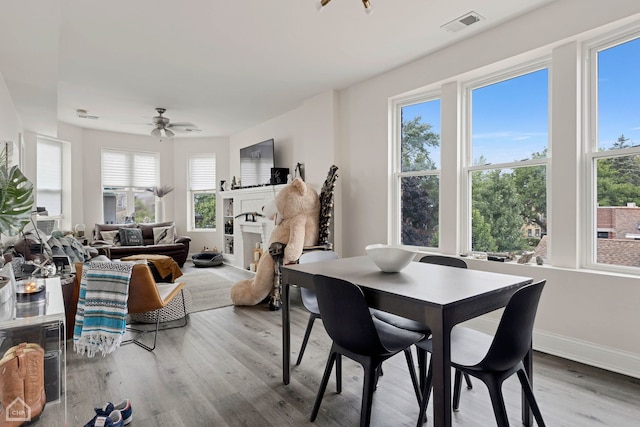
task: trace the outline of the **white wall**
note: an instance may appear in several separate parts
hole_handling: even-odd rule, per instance
[[[558,142],[552,147],[553,164],[549,175],[554,181],[550,214],[555,223],[552,229],[553,251],[557,265],[539,267],[468,259],[471,268],[533,277],[547,280],[537,319],[534,346],[544,351],[640,378],[640,309],[640,281],[638,277],[578,270],[582,227],[578,222],[582,185],[578,169],[574,167],[581,144],[580,122],[581,43],[612,28],[640,19],[640,3],[635,1],[559,0],[527,15],[389,72],[339,91],[331,108],[308,108],[310,103],[231,137],[232,170],[238,170],[237,150],[241,147],[270,137],[281,138],[294,155],[285,157],[291,166],[301,150],[317,149],[322,133],[334,139],[333,146],[334,163],[339,166],[341,196],[336,204],[341,213],[337,218],[341,243],[337,251],[344,256],[363,255],[366,244],[387,241],[389,213],[389,100],[401,94],[423,89],[440,89],[442,93],[442,108],[450,113],[442,125],[443,165],[447,163],[453,169],[443,170],[443,193],[441,204],[442,231],[441,246],[444,253],[455,254],[460,250],[459,162],[460,125],[449,118],[459,110],[458,85],[466,80],[546,56],[554,62],[551,70],[553,107],[552,112],[551,139]],[[473,322],[478,327],[488,329],[495,327],[499,312]],[[315,137],[312,144],[300,127],[307,127],[316,122],[319,128],[310,132]],[[301,156],[319,168],[326,167],[307,154]],[[576,10],[581,10],[580,19],[576,19]]]
[[[59,139],[70,142],[71,150],[73,174],[83,179],[72,179],[72,202],[73,210],[70,224],[85,223],[86,233],[91,234],[94,224],[103,222],[103,213],[101,187],[101,149],[106,148],[156,152],[160,152],[160,167],[161,173],[160,186],[174,186],[174,191],[164,197],[165,207],[165,219],[175,221],[177,234],[191,236],[190,253],[197,253],[204,246],[221,248],[223,230],[219,227],[214,231],[202,231],[196,232],[188,230],[188,197],[187,190],[188,156],[194,153],[216,153],[218,176],[227,176],[229,163],[228,138],[175,138],[169,142],[160,142],[148,136],[124,134],[104,131],[82,129],[62,123],[59,126]]]
[[[455,102],[456,85],[468,79],[547,55],[553,58],[552,78],[556,79],[552,89],[553,103],[551,136],[554,141],[551,179],[562,183],[553,187],[551,220],[556,220],[550,237],[556,243],[551,249],[560,267],[576,267],[579,261],[582,228],[576,223],[583,191],[577,170],[573,167],[579,155],[580,139],[580,105],[575,101],[581,87],[580,75],[576,75],[581,59],[580,43],[611,28],[610,22],[620,20],[617,25],[640,19],[640,2],[628,1],[562,0],[462,42],[377,77],[345,89],[339,93],[340,129],[339,139],[343,197],[340,202],[344,210],[342,225],[345,232],[342,256],[362,255],[367,244],[387,241],[388,205],[388,98],[420,88],[442,88],[449,107]],[[472,268],[543,278],[548,280],[538,314],[536,346],[546,351],[640,377],[640,309],[640,280],[636,277],[551,267],[524,266],[471,260]],[[449,253],[454,254],[460,250],[459,227],[445,222],[440,245]],[[450,147],[459,145],[459,134],[447,124],[448,136],[443,135],[443,154],[455,159]],[[446,196],[441,201],[441,218],[457,212],[459,198]],[[576,19],[576,10],[580,10],[580,19]],[[484,323],[495,321],[495,316]]]
[[[4,79],[0,73],[0,141],[12,141],[15,143],[19,143],[19,136],[22,131],[22,127],[20,119]]]
[[[337,105],[336,92],[328,91],[307,100],[298,108],[251,128],[230,136],[230,174],[227,178],[230,183],[232,176],[239,177],[239,149],[273,137],[275,141],[276,167],[288,167],[292,176],[297,162],[304,164],[305,174],[305,181],[319,192],[330,168],[334,163],[341,169],[341,164],[336,161],[336,127]],[[341,247],[342,234],[339,219],[337,219],[334,234],[334,244],[337,249]],[[340,194],[341,178],[338,178],[335,193]],[[340,210],[336,208],[336,218],[340,217]],[[226,179],[221,175],[220,179]],[[338,174],[342,173],[339,168]]]

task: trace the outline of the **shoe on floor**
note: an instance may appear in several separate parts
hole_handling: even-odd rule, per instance
[[[94,427],[124,427],[122,415],[120,411],[116,409],[111,412],[108,416],[96,416]]]
[[[93,419],[83,427],[95,427],[98,417],[109,417],[112,412],[116,410],[120,411],[122,418],[122,425],[127,425],[131,422],[133,418],[132,413],[132,409],[131,404],[129,399],[125,399],[116,405],[108,401],[102,408],[94,408],[96,414]]]
[[[123,425],[127,425],[132,422],[133,417],[131,404],[129,399],[125,399],[114,406],[114,409],[120,411],[123,419]]]

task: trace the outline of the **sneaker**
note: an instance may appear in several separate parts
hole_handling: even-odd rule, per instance
[[[132,422],[133,417],[132,414],[132,409],[131,404],[129,399],[125,399],[114,406],[114,409],[120,411],[123,419],[123,425],[127,425]]]
[[[96,421],[98,417],[108,417],[112,412],[116,410],[120,411],[122,417],[123,425],[127,425],[131,422],[133,418],[132,413],[132,407],[129,399],[125,399],[116,405],[108,401],[102,408],[94,408],[96,414],[92,420],[83,427],[96,427]]]
[[[107,416],[97,416],[95,420],[94,427],[123,427],[123,418],[121,412],[118,410],[114,410]]]
[[[92,420],[87,423],[84,427],[94,427],[97,419],[100,417],[108,417],[114,410],[114,405],[109,402],[106,404],[101,408],[94,408],[94,410],[96,414]]]

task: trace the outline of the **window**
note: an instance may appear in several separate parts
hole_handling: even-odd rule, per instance
[[[547,166],[549,109],[548,104],[548,69],[541,64],[466,85],[468,121],[466,180],[470,203],[467,217],[470,222],[469,246],[472,251],[489,252],[519,252],[535,250],[540,241],[540,236],[546,234],[547,224],[546,202],[547,188],[546,174]],[[533,238],[528,234],[531,229],[535,230]]]
[[[120,224],[130,222],[152,222],[156,220],[155,211],[155,198],[150,189],[159,185],[159,154],[111,150],[102,150],[102,176],[103,198],[104,222]]]
[[[45,208],[49,216],[60,217],[63,212],[63,149],[62,143],[57,141],[38,137],[37,142],[37,177],[36,206]]]
[[[587,257],[587,265],[603,268],[610,266],[635,268],[640,267],[640,123],[640,76],[628,70],[636,70],[640,65],[640,35],[636,30],[635,34],[614,37],[590,46],[588,52],[590,72],[590,120],[588,156],[592,198],[589,202],[592,208],[589,237],[592,243]]]
[[[215,154],[196,154],[189,157],[189,188],[191,212],[191,230],[206,229],[210,230],[216,228],[216,161]]]
[[[396,119],[396,126],[394,150],[394,166],[392,195],[395,207],[393,241],[398,244],[422,247],[438,247],[439,233],[440,146],[440,99],[433,97],[425,99],[401,102],[395,107]]]

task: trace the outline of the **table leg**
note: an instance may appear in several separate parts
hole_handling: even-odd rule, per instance
[[[437,322],[431,322],[433,350],[431,360],[433,368],[433,425],[445,427],[450,427],[452,422],[451,397],[452,390],[451,383],[450,342],[450,336],[451,328],[444,325],[443,319],[439,318]]]
[[[282,283],[282,292],[281,297],[282,305],[281,309],[282,315],[282,337],[283,359],[283,382],[286,386],[290,381],[290,287],[288,283]]]
[[[522,391],[522,397],[521,395],[522,405],[521,404],[522,412],[522,423],[528,427],[532,425],[532,415],[529,404],[526,398],[524,391]],[[532,347],[530,344],[529,350],[525,356],[523,361],[524,367],[530,382],[532,388],[533,390],[533,358]]]

